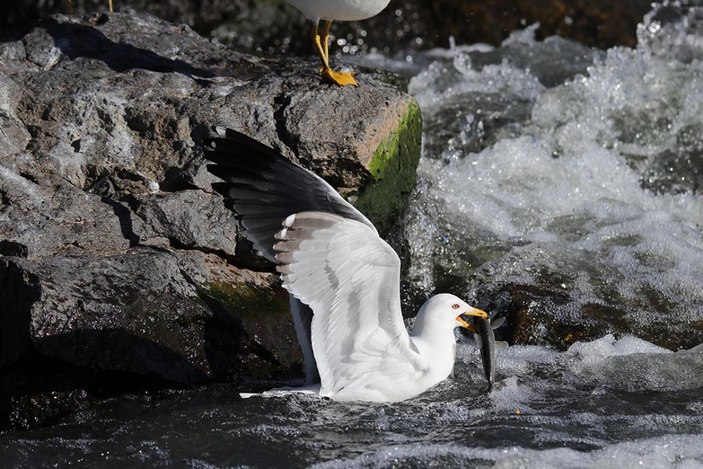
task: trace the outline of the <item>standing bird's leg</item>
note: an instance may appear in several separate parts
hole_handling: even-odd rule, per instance
[[[323,63],[323,67],[321,71],[322,75],[339,86],[358,85],[351,72],[337,72],[332,69],[329,64],[329,46],[328,48],[329,33],[332,21],[330,20],[326,20],[323,30],[323,35],[321,38],[318,31],[319,20],[313,22],[313,38],[317,51],[320,56]]]
[[[320,35],[318,31],[319,20],[313,23],[312,37],[317,51],[322,61],[323,65],[321,71],[324,75],[326,70],[330,69],[328,57],[325,51],[326,47],[322,45],[321,39]]]
[[[321,41],[323,46],[324,54],[329,63],[329,38],[332,22],[332,20],[325,20],[323,27],[323,29]]]
[[[110,13],[113,13],[113,2],[112,0],[108,0],[108,4]]]

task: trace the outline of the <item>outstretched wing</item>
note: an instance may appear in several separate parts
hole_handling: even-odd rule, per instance
[[[274,236],[281,228],[281,223],[291,214],[306,211],[326,211],[359,221],[375,231],[372,223],[350,204],[343,199],[331,186],[318,176],[288,160],[274,150],[243,134],[219,125],[213,129],[217,136],[205,140],[205,156],[211,163],[207,169],[224,181],[213,184],[213,188],[224,196],[227,206],[235,212],[244,230],[243,234],[264,257],[275,263]],[[292,298],[291,309],[297,335],[305,360],[306,381],[309,385],[317,379],[316,365],[312,350],[310,325],[311,313],[309,307]]]
[[[406,379],[424,368],[403,324],[400,303],[400,260],[390,246],[365,224],[329,213],[315,212],[303,212],[288,217],[274,247],[284,285],[293,295],[312,308],[314,315],[312,326],[312,343],[322,384],[321,394],[329,396],[343,391],[352,397],[355,389],[363,389],[368,382],[379,388],[379,382],[388,382],[391,387],[393,379],[401,376]]]
[[[205,139],[206,158],[214,164],[207,165],[209,171],[224,181],[213,184],[213,188],[225,197],[229,208],[236,212],[244,231],[244,236],[252,242],[257,250],[269,260],[275,261],[274,236],[280,230],[282,221],[292,214],[307,211],[317,211],[330,212],[360,222],[375,231],[372,223],[342,197],[323,179],[286,159],[276,151],[245,135],[218,125],[214,130],[218,137]]]

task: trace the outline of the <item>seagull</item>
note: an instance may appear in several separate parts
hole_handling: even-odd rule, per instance
[[[208,170],[223,181],[213,183],[213,189],[224,196],[227,206],[236,213],[245,236],[264,257],[275,262],[283,284],[293,298],[291,309],[306,363],[306,370],[316,369],[319,374],[319,395],[338,401],[396,402],[417,396],[447,378],[453,371],[456,347],[454,329],[460,327],[476,332],[470,323],[471,317],[488,319],[488,314],[469,305],[456,296],[444,293],[431,297],[420,309],[409,334],[402,318],[400,295],[400,259],[393,249],[381,238],[372,223],[321,178],[287,159],[274,150],[241,133],[219,126],[214,128],[215,136],[205,140]]]
[[[309,19],[313,22],[312,37],[316,50],[322,60],[323,66],[321,72],[325,78],[340,86],[357,85],[355,78],[351,72],[336,72],[329,66],[329,54],[328,43],[331,26],[334,20],[343,21],[357,21],[369,18],[378,14],[388,5],[390,0],[288,0],[289,3],[299,10]],[[319,23],[323,19],[322,35],[319,34]]]

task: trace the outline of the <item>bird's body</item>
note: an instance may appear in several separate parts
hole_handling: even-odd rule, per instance
[[[389,0],[288,0],[290,4],[299,10],[309,19],[313,21],[325,20],[344,21],[358,21],[370,18],[378,14],[389,4]]]
[[[207,167],[225,182],[212,184],[226,199],[239,218],[247,236],[264,256],[275,262],[285,287],[293,297],[313,311],[309,334],[297,334],[303,349],[310,343],[320,381],[319,395],[342,401],[357,400],[379,402],[396,402],[416,396],[448,377],[453,369],[455,357],[454,329],[461,326],[472,329],[462,316],[489,317],[484,312],[473,308],[452,294],[441,294],[430,298],[419,311],[410,335],[404,326],[400,303],[400,260],[391,247],[381,239],[370,221],[347,202],[325,181],[301,167],[290,162],[269,148],[241,134],[219,127],[217,131],[219,137],[210,140],[207,158],[216,164]]]
[[[329,63],[329,51],[328,46],[330,29],[333,21],[357,21],[369,18],[378,14],[388,5],[390,0],[288,0],[289,3],[299,10],[309,19],[313,22],[312,36],[315,48],[321,59],[323,64],[321,72],[324,77],[336,84],[341,86],[358,85],[351,72],[337,72],[332,69]],[[320,21],[324,21],[321,35],[318,30]]]

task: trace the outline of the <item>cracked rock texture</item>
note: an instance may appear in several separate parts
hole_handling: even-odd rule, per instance
[[[0,46],[0,371],[17,373],[18,363],[48,361],[88,373],[125,373],[169,383],[192,384],[209,380],[300,376],[300,356],[288,311],[288,298],[269,266],[250,252],[248,244],[238,239],[238,225],[210,185],[215,179],[205,169],[200,142],[214,124],[223,124],[247,133],[326,178],[351,200],[373,208],[375,199],[402,201],[412,187],[419,152],[420,112],[411,97],[363,73],[358,88],[337,88],[320,81],[317,63],[301,59],[275,60],[239,53],[205,39],[186,26],[176,25],[142,14],[131,12],[78,17],[52,16]],[[369,217],[383,226],[391,225],[387,212],[370,210]],[[72,397],[91,394],[63,388],[43,390]],[[47,401],[33,391],[31,402]]]

